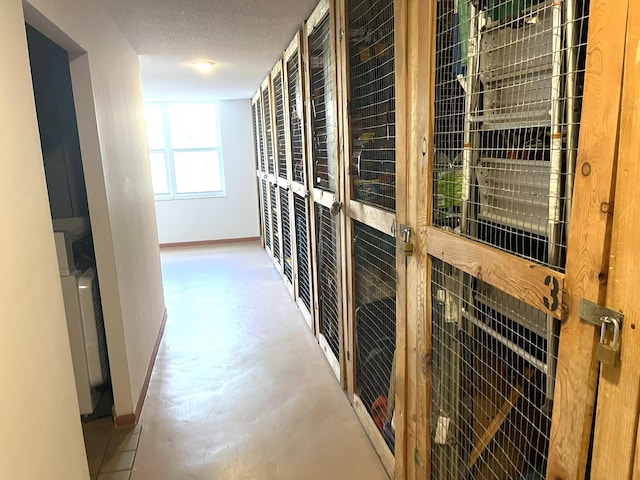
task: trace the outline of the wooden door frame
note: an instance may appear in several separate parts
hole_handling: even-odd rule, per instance
[[[312,13],[304,26],[304,65],[306,89],[304,93],[306,107],[305,111],[307,139],[306,143],[309,189],[311,193],[310,210],[312,257],[314,312],[314,329],[321,347],[331,367],[343,388],[346,388],[344,365],[344,335],[342,325],[343,300],[342,296],[343,286],[342,272],[338,271],[338,301],[339,327],[339,358],[335,358],[320,330],[319,305],[319,255],[317,242],[318,234],[316,230],[317,211],[316,202],[329,208],[335,199],[339,199],[341,194],[338,135],[336,131],[336,139],[334,150],[334,156],[336,163],[335,171],[338,175],[335,194],[314,187],[313,148],[313,125],[311,108],[312,86],[309,39],[318,25],[329,14],[331,69],[334,85],[337,89],[336,66],[336,39],[335,10],[334,0],[321,0]],[[342,254],[341,249],[342,221],[340,217],[336,220],[337,266],[341,271]],[[338,130],[337,102],[337,96],[335,93],[331,105]],[[342,210],[338,216],[343,216]]]
[[[640,446],[638,434],[638,420],[640,412],[640,365],[637,360],[640,353],[640,336],[637,328],[640,316],[637,288],[640,281],[637,240],[640,235],[640,210],[637,197],[637,182],[640,177],[640,164],[637,157],[640,146],[638,131],[640,127],[640,110],[638,81],[640,70],[637,54],[640,48],[640,9],[637,1],[629,1],[621,98],[619,139],[615,181],[615,209],[612,204],[613,218],[610,260],[605,305],[626,315],[621,328],[621,358],[617,368],[601,364],[598,390],[591,478],[618,478],[623,479],[640,478]]]

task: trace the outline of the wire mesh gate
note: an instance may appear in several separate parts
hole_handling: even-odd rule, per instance
[[[288,90],[289,114],[291,142],[291,153],[292,161],[293,181],[306,186],[306,166],[304,161],[303,120],[304,116],[303,112],[302,91],[301,79],[298,50],[296,48],[292,53],[285,65],[287,78]]]
[[[307,200],[303,197],[294,194],[294,206],[295,228],[296,241],[297,249],[296,253],[297,257],[298,295],[308,312],[312,312],[312,304],[311,275],[309,267],[309,262],[310,258],[308,245],[309,235],[308,226],[309,210]]]
[[[395,372],[394,363],[396,347],[396,239],[390,235],[396,207],[396,162],[394,0],[344,0],[342,4],[347,42],[342,51],[346,70],[346,84],[343,89],[347,96],[345,136],[351,141],[345,168],[348,181],[347,240],[353,264],[352,285],[354,305],[350,307],[348,326],[355,350],[353,391],[356,409],[389,474],[393,472],[393,452],[395,448]]]
[[[350,93],[349,106],[351,126],[351,170],[353,199],[392,211],[395,211],[395,89],[393,0],[349,0],[347,4],[349,20],[349,69]]]
[[[290,220],[289,197],[289,193],[288,189],[279,186],[281,212],[282,218],[283,259],[283,273],[290,284],[293,284],[293,274],[294,268],[292,250],[292,234]]]
[[[338,228],[336,220],[331,214],[329,209],[317,203],[316,208],[316,223],[318,258],[318,301],[319,333],[328,345],[335,359],[340,359],[341,344],[340,309],[340,290],[338,253]]]
[[[287,180],[287,157],[285,137],[285,127],[284,96],[283,87],[282,72],[278,71],[273,73],[273,81],[275,101],[275,122],[278,162],[278,177]]]
[[[333,192],[337,192],[337,164],[335,156],[336,128],[336,120],[332,103],[335,101],[335,83],[333,77],[333,71],[330,14],[327,13],[309,36],[310,67],[311,111],[314,155],[313,160],[314,186]]]
[[[432,479],[545,479],[551,417],[547,388],[548,378],[556,374],[551,368],[556,353],[548,348],[548,326],[545,314],[438,260],[434,260],[432,270],[432,341],[433,355],[432,400]],[[556,340],[558,331],[551,326]]]
[[[312,14],[307,23],[306,53],[308,61],[308,95],[309,143],[311,182],[313,188],[315,244],[315,286],[317,307],[316,320],[318,339],[337,377],[342,380],[342,351],[343,345],[341,287],[342,266],[339,250],[341,244],[340,231],[340,174],[338,165],[335,64],[332,2],[322,0]]]
[[[393,451],[395,439],[393,420],[395,396],[395,384],[394,361],[396,345],[396,286],[395,239],[371,227],[359,222],[354,222],[354,230],[355,300],[356,392],[378,429],[382,433],[389,448]]]
[[[558,2],[535,0],[479,1],[441,0],[437,8],[435,129],[434,223],[495,247],[562,271],[566,255],[566,245],[578,136],[585,57],[588,2],[577,0]]]
[[[557,2],[536,0],[440,0],[436,7],[435,163],[433,183],[433,223],[442,228],[546,266],[564,271],[584,76],[588,1],[572,0]],[[560,325],[554,318],[434,258],[432,273],[432,479],[545,479]]]
[[[285,102],[288,114],[288,130],[289,140],[288,149],[289,167],[292,177],[292,209],[293,233],[295,240],[295,296],[299,306],[308,323],[312,327],[312,299],[310,239],[309,230],[309,216],[310,212],[307,185],[307,167],[305,151],[304,130],[304,118],[302,78],[300,63],[300,34],[293,39],[283,58],[283,71],[286,89]]]

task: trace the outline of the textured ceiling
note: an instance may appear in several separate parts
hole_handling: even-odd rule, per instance
[[[181,100],[250,98],[279,58],[301,25],[309,16],[318,0],[99,0],[121,29],[139,55],[145,96],[146,100]],[[212,72],[205,74],[197,72],[191,64],[198,60],[210,60],[216,64]]]

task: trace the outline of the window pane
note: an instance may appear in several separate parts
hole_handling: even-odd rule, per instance
[[[217,127],[215,106],[212,104],[169,104],[169,119],[171,136],[172,148],[177,149],[200,148],[212,148],[217,147],[218,142],[217,137]]]
[[[153,190],[153,194],[165,194],[169,193],[165,160],[165,156],[164,152],[150,152],[150,160]]]
[[[174,162],[176,181],[176,193],[185,193],[213,192],[222,190],[222,183],[218,155],[218,151],[178,152],[174,152]]]
[[[145,105],[145,116],[147,128],[148,146],[150,150],[162,149],[166,146],[164,144],[163,121],[162,109],[160,105]]]

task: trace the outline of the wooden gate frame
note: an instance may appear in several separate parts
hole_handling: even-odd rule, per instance
[[[429,291],[431,279],[431,256],[441,259],[558,318],[562,317],[562,309],[550,313],[543,302],[548,294],[540,280],[552,275],[563,290],[568,313],[562,324],[547,477],[566,480],[584,478],[592,423],[596,376],[594,327],[579,321],[577,303],[583,297],[602,302],[607,275],[607,259],[611,222],[612,185],[620,93],[622,56],[624,51],[624,31],[620,27],[621,19],[626,19],[626,3],[613,0],[592,0],[589,33],[588,56],[576,182],[569,240],[566,276],[553,270],[439,230],[431,226],[433,159],[433,117],[436,1],[397,0],[396,69],[404,84],[397,84],[397,114],[398,150],[406,138],[407,171],[406,175],[407,205],[398,209],[398,221],[414,226],[414,254],[407,262],[406,293],[406,321],[399,328],[398,345],[404,343],[404,357],[397,372],[397,409],[404,409],[396,431],[396,479],[430,478],[431,394],[431,323],[431,301]],[[509,282],[502,281],[504,273],[512,275]],[[510,282],[519,282],[518,290],[511,287]],[[404,96],[399,93],[404,86]]]

